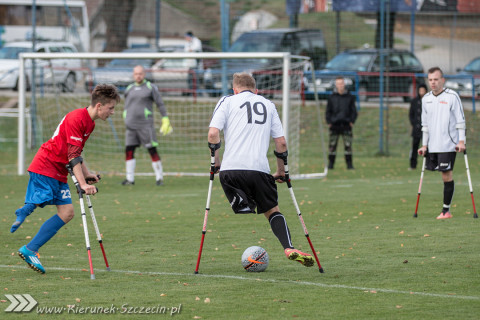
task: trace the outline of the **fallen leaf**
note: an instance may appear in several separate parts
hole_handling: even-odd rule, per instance
[[[425,234],[424,237],[430,237],[430,235],[429,234]]]
[[[81,303],[81,299],[80,298],[76,298],[75,301],[79,303],[80,301]]]
[[[404,233],[403,229],[402,231],[399,232],[400,235],[403,235]]]
[[[205,298],[204,303],[210,303],[211,302],[210,298]]]
[[[162,296],[162,297],[167,295],[165,293],[161,293],[160,296]]]
[[[403,262],[404,264],[408,263],[408,260],[404,260]]]
[[[404,306],[398,305],[396,305],[397,310],[398,309],[400,309]]]
[[[201,298],[197,296],[195,299],[197,301],[201,300],[199,299]]]

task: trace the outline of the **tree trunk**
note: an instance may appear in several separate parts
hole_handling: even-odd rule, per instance
[[[127,48],[127,40],[129,31],[130,19],[135,8],[135,0],[105,0],[102,11],[102,15],[106,24],[106,44],[104,52],[119,52],[126,48]]]
[[[384,48],[393,48],[394,44],[394,32],[396,16],[396,12],[385,12],[384,27]],[[377,26],[375,34],[375,47],[380,49],[380,35],[381,27],[380,22],[381,24],[380,12],[377,12]],[[387,28],[388,25],[388,30]]]

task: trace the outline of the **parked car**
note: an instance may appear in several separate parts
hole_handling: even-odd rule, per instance
[[[124,92],[127,86],[133,82],[133,68],[138,65],[142,65],[146,70],[146,74],[145,79],[153,82],[153,78],[152,73],[148,71],[151,68],[155,61],[154,59],[113,59],[103,67],[92,68],[85,78],[85,90],[91,92],[96,85],[100,83],[104,83],[113,84],[117,87],[119,92]],[[140,53],[157,52],[156,49],[144,48],[136,48],[132,49],[126,49],[121,52],[128,53]]]
[[[448,77],[446,80],[445,86],[454,90],[458,92],[460,96],[472,96],[472,75],[473,77],[473,83],[475,90],[475,95],[480,96],[480,57],[476,57],[471,61],[462,69],[457,69],[457,75],[452,77]]]
[[[82,63],[80,59],[56,59],[52,60],[52,66],[50,66],[49,61],[36,59],[36,84],[43,85],[59,84],[64,92],[73,92],[76,86],[76,82],[81,76],[81,71]],[[19,54],[25,52],[32,52],[32,42],[26,41],[6,43],[0,50],[0,88],[18,89],[19,69]],[[55,52],[66,53],[78,52],[74,45],[68,42],[38,41],[36,44],[36,52],[57,53]],[[26,74],[26,81],[27,89],[30,88],[32,81],[32,64],[30,59],[25,62]]]
[[[289,52],[294,55],[301,55],[311,57],[314,64],[314,68],[318,69],[323,67],[327,60],[327,51],[322,31],[318,29],[267,29],[265,30],[259,30],[243,33],[231,46],[228,52]],[[227,61],[227,77],[231,77],[232,73],[244,71],[251,72],[257,80],[258,89],[274,90],[280,90],[282,81],[281,78],[281,61],[273,59],[231,59]],[[217,95],[221,94],[222,83],[221,82],[221,66],[219,62],[217,65],[207,69],[204,76],[206,89],[213,95]]]
[[[335,87],[335,78],[342,75],[349,91],[356,92],[356,82],[358,78],[358,91],[361,100],[365,101],[370,97],[378,96],[380,85],[378,72],[380,72],[380,49],[358,49],[356,50],[348,50],[337,55],[330,61],[326,65],[324,69],[315,73],[317,94],[321,98],[326,98],[332,93]],[[416,84],[425,83],[424,77],[414,77],[413,74],[423,74],[423,67],[418,59],[410,52],[406,50],[390,49],[385,51],[385,67],[384,72],[397,73],[404,73],[398,76],[393,75],[388,78],[388,86],[383,89],[390,92],[392,96],[399,96],[403,97],[404,101],[409,101],[415,94],[414,83],[413,78]],[[311,73],[306,73],[304,81],[306,99],[313,99],[314,95],[313,77]],[[361,74],[366,72],[376,74]]]
[[[161,92],[165,92],[166,94],[183,93],[187,93],[191,87],[198,88],[199,83],[198,79],[193,80],[197,63],[195,59],[159,59],[151,68],[152,80],[158,87]],[[193,86],[193,81],[197,81],[195,86]],[[192,81],[192,85],[190,85],[190,81]]]

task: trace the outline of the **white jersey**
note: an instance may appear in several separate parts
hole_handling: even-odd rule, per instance
[[[222,97],[216,105],[210,124],[210,126],[224,131],[225,149],[220,171],[231,170],[250,170],[270,173],[269,163],[267,156],[270,141],[270,137],[275,138],[284,137],[284,131],[278,113],[274,104],[269,100],[250,91],[244,91],[234,95]]]
[[[422,99],[422,124],[423,130],[428,129],[428,141],[423,141],[423,145],[428,145],[428,151],[436,153],[443,152],[455,152],[455,147],[459,141],[459,128],[464,131],[465,125],[465,118],[462,105],[459,97],[457,93],[450,89],[446,88],[436,97],[432,91],[426,94]]]

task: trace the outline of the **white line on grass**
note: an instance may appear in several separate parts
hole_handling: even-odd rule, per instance
[[[355,290],[373,293],[384,293],[403,294],[423,296],[428,297],[461,299],[466,300],[480,300],[480,296],[467,296],[452,294],[443,294],[420,292],[406,291],[390,289],[374,288],[352,286],[337,284],[328,284],[304,281],[270,279],[250,278],[241,276],[223,275],[200,274],[188,273],[151,272],[116,270],[107,271],[102,269],[95,269],[95,272],[110,272],[132,274],[150,275],[169,276],[182,276],[211,278],[256,281],[271,283],[286,283],[299,285],[312,286],[327,288],[333,288]],[[49,267],[48,270],[71,271],[75,271],[84,272],[79,269],[71,268]],[[29,269],[25,266],[0,265],[0,268]]]

